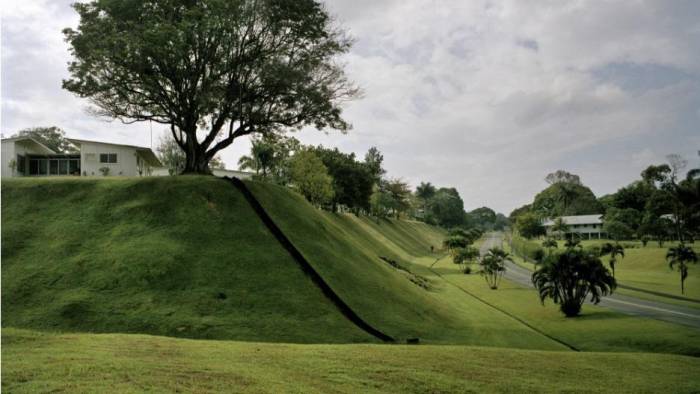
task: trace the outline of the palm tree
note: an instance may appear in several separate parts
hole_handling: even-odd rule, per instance
[[[532,281],[539,293],[540,300],[544,304],[545,298],[551,298],[553,302],[560,305],[560,310],[568,317],[573,317],[579,314],[583,303],[589,295],[592,302],[596,304],[600,302],[601,297],[611,294],[616,287],[616,281],[598,257],[579,249],[568,249],[563,252],[549,256],[542,265],[532,276]]]
[[[485,279],[491,289],[497,289],[501,278],[506,271],[505,262],[509,256],[504,250],[498,247],[490,248],[484,257],[482,257],[480,262],[481,268],[481,274]]]
[[[601,248],[600,256],[610,255],[609,263],[613,273],[613,277],[615,277],[615,265],[617,261],[617,257],[625,258],[624,248],[620,244],[616,242],[615,244],[605,243]]]
[[[564,218],[560,217],[556,219],[555,220],[551,230],[558,233],[559,235],[560,240],[564,234],[569,231],[569,227],[563,219]]]
[[[688,263],[697,263],[698,258],[694,250],[682,243],[677,246],[669,248],[665,259],[669,262],[669,266],[672,270],[676,266],[681,275],[681,289],[683,295],[684,293],[684,282],[688,275]]]

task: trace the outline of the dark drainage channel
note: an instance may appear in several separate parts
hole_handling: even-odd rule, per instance
[[[395,342],[395,339],[388,335],[373,327],[356,314],[325,281],[321,276],[305,258],[301,253],[292,243],[275,223],[252,193],[240,179],[231,177],[225,177],[224,179],[229,181],[240,191],[256,213],[277,240],[301,267],[304,272],[311,277],[312,281],[321,289],[324,294],[340,311],[344,316],[360,328],[375,337],[385,342]]]

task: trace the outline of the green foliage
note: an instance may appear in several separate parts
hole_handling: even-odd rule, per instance
[[[341,116],[341,103],[357,95],[358,90],[349,83],[337,58],[349,50],[352,41],[334,23],[323,4],[314,0],[303,0],[292,2],[242,0],[238,1],[215,0],[154,2],[94,0],[89,2],[72,4],[80,18],[77,29],[67,28],[64,33],[73,57],[68,69],[71,78],[63,81],[64,88],[82,97],[89,98],[97,113],[126,121],[149,121],[170,125],[175,139],[186,155],[185,172],[206,172],[211,158],[239,137],[257,133],[267,134],[307,126],[347,130],[351,127]]]
[[[441,188],[436,191],[434,196],[429,200],[427,217],[439,225],[448,228],[458,226],[463,224],[465,220],[464,203],[456,189],[452,188]]]
[[[478,228],[483,231],[502,231],[505,227],[509,225],[509,220],[502,214],[498,214],[488,207],[481,207],[468,212],[466,220],[469,225]]]
[[[456,250],[453,256],[453,263],[459,265],[462,272],[466,274],[471,272],[469,265],[475,261],[480,255],[479,249],[471,246],[465,246],[467,247],[460,248]]]
[[[77,153],[78,151],[76,147],[66,139],[65,131],[60,128],[55,126],[49,127],[37,127],[24,129],[12,136],[17,137],[23,137],[21,136],[31,137],[52,150],[58,153]]]
[[[656,191],[654,187],[643,181],[636,181],[629,185],[620,189],[614,194],[612,196],[612,206],[619,209],[631,209],[640,212],[644,210],[647,202]]]
[[[551,231],[558,234],[560,239],[569,231],[569,227],[566,223],[562,217],[559,217],[555,219],[553,224],[551,228]]]
[[[602,206],[593,193],[588,187],[579,184],[565,183],[555,183],[536,195],[531,207],[531,211],[542,217],[555,217],[573,215],[581,215],[602,213]]]
[[[608,236],[615,240],[620,240],[629,239],[633,238],[634,234],[634,230],[625,223],[621,221],[609,220],[605,220],[603,226],[603,231],[608,234]]]
[[[99,169],[100,173],[104,176],[108,176],[110,172],[110,168],[108,167],[100,167]]]
[[[460,249],[465,248],[470,244],[469,240],[463,236],[459,235],[451,235],[443,241],[443,246],[449,251],[454,257]]]
[[[532,280],[539,293],[540,300],[544,304],[545,299],[551,298],[553,302],[560,305],[560,310],[568,317],[573,317],[578,315],[585,300],[590,296],[591,303],[597,304],[603,296],[611,294],[617,286],[614,278],[603,264],[599,258],[579,249],[570,248],[561,253],[555,253],[547,257],[544,262],[537,271],[533,273]]]
[[[623,246],[616,242],[615,244],[610,243],[606,243],[601,246],[600,251],[600,256],[610,256],[609,263],[612,270],[613,277],[615,277],[615,267],[618,257],[623,258],[625,257],[625,252]]]
[[[366,153],[364,158],[364,162],[374,180],[374,184],[379,184],[383,176],[386,172],[382,166],[384,158],[379,149],[373,146]]]
[[[311,203],[317,206],[325,205],[331,202],[333,197],[333,181],[321,159],[311,151],[307,150],[301,150],[294,154],[290,162],[290,179],[294,187]]]
[[[528,212],[522,214],[518,216],[515,223],[515,227],[519,234],[524,237],[529,239],[538,237],[546,234],[545,228],[542,224],[541,219],[536,215],[532,213]]]
[[[370,211],[370,198],[373,192],[374,178],[368,167],[363,163],[356,160],[354,153],[348,154],[341,152],[336,148],[330,149],[319,146],[310,148],[321,159],[333,181],[333,187],[334,195],[332,201],[332,205],[333,211],[337,211],[338,206],[341,205],[348,207],[357,213],[361,210]]]
[[[497,289],[501,279],[506,270],[505,263],[509,256],[504,250],[498,247],[495,247],[488,250],[488,252],[481,259],[479,263],[481,268],[481,274],[484,278],[491,289]]]
[[[303,149],[300,143],[296,138],[275,134],[266,134],[265,136],[253,138],[251,142],[251,150],[249,155],[241,156],[238,163],[239,169],[244,170],[248,169],[255,171],[257,179],[264,180],[271,180],[277,183],[284,185],[290,182],[290,161],[293,153]]]
[[[688,276],[688,272],[689,264],[693,264],[697,263],[698,259],[697,255],[693,249],[681,243],[678,246],[670,248],[667,253],[666,258],[671,269],[677,268],[677,269],[681,276],[681,293],[685,295],[685,288],[684,283]]]
[[[547,238],[542,242],[542,246],[545,248],[550,249],[556,249],[558,246],[558,244],[556,240],[552,238]]]
[[[436,193],[436,189],[430,182],[424,183],[426,182],[421,182],[419,186],[416,187],[416,195],[420,198],[426,201],[430,200]]]
[[[523,257],[530,261],[535,262],[541,248],[536,242],[530,241],[517,235],[513,235],[511,239],[511,245],[513,253]]]
[[[391,179],[382,183],[381,187],[385,192],[388,197],[389,209],[394,212],[396,218],[399,218],[401,214],[407,211],[410,206],[410,201],[411,191],[407,183],[400,179]]]

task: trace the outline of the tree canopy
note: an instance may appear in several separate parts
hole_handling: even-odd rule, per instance
[[[54,126],[49,127],[36,127],[23,129],[14,135],[16,137],[31,137],[57,153],[72,153],[77,152],[77,148],[66,139],[65,133],[61,128]]]
[[[64,88],[91,101],[95,113],[128,122],[151,121],[170,126],[172,136],[186,154],[185,172],[208,172],[209,161],[237,138],[254,133],[268,134],[291,128],[310,126],[346,131],[351,127],[341,116],[341,103],[358,95],[358,90],[348,81],[341,64],[335,59],[349,50],[352,41],[335,24],[322,4],[315,0],[284,1],[280,0],[175,0],[164,2],[94,0],[89,2],[72,4],[81,19],[77,29],[68,28],[63,31],[73,57],[68,68],[70,77],[62,82]]]

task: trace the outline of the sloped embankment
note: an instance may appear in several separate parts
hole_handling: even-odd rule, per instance
[[[263,224],[240,193],[228,183],[211,176],[143,179],[36,179],[4,181],[2,185],[2,294],[3,326],[75,331],[144,333],[186,337],[310,343],[371,342],[377,340],[348,320],[301,269]]]

